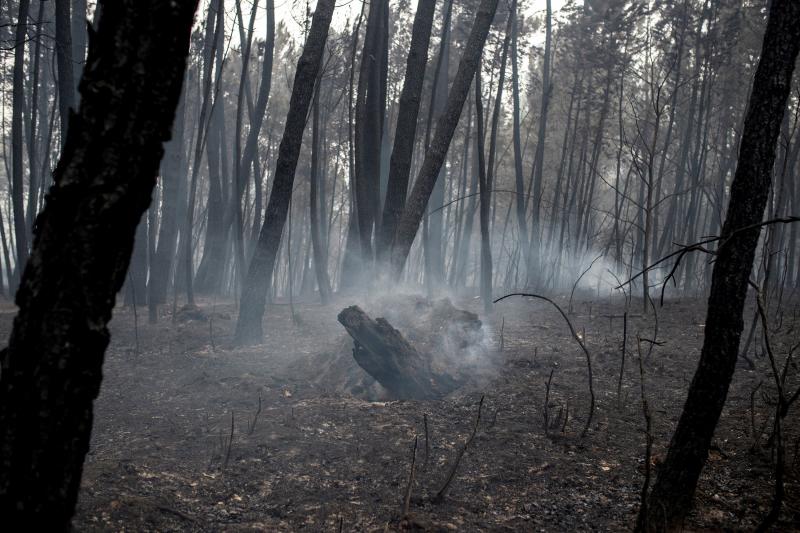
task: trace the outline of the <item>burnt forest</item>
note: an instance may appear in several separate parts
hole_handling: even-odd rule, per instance
[[[0,532],[347,532],[800,531],[800,72],[800,1],[786,0],[1,0],[0,16]]]

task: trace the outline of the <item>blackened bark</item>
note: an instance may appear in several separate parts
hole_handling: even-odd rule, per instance
[[[262,323],[268,289],[270,285],[281,238],[286,220],[306,121],[314,90],[314,85],[319,73],[335,2],[331,0],[320,0],[317,5],[304,49],[297,66],[283,138],[280,145],[273,184],[258,242],[249,266],[243,287],[236,330],[236,342],[240,344],[251,344],[262,342]]]
[[[493,307],[492,288],[492,262],[490,236],[490,190],[488,184],[486,169],[484,140],[485,136],[484,129],[483,106],[480,73],[475,80],[476,121],[477,137],[476,145],[477,169],[480,201],[479,210],[479,215],[481,243],[480,293],[483,301],[485,313],[490,313]]]
[[[480,61],[481,54],[497,8],[498,0],[482,0],[479,7],[454,80],[448,96],[447,106],[438,122],[434,138],[426,154],[399,225],[392,247],[392,265],[393,275],[397,280],[401,274],[441,168],[443,164],[460,117],[463,105],[467,97]]]
[[[762,47],[762,55],[756,71],[742,135],[738,165],[732,185],[727,214],[714,267],[706,321],[705,336],[699,365],[689,389],[687,400],[664,462],[646,504],[640,511],[637,529],[641,531],[670,531],[680,529],[689,510],[699,476],[705,462],[714,431],[724,404],[737,359],[743,320],[743,311],[750,274],[759,238],[759,229],[737,231],[761,222],[770,190],[776,143],[790,90],[793,70],[800,46],[800,3],[794,0],[773,0]]]
[[[513,0],[510,15],[513,19],[511,49],[512,79],[512,137],[514,152],[515,184],[517,196],[515,201],[517,222],[525,266],[530,271],[531,260],[529,256],[530,247],[526,245],[528,240],[528,231],[526,217],[526,209],[525,188],[523,174],[523,158],[520,128],[520,108],[519,85],[518,52],[518,35],[519,31],[518,16],[518,6],[516,0]],[[549,52],[549,43],[550,33],[548,24],[547,39],[546,53]],[[550,0],[547,3],[549,13]]]
[[[362,267],[371,265],[374,258],[372,242],[373,231],[380,216],[380,168],[383,125],[386,105],[385,92],[385,36],[389,30],[385,21],[388,15],[388,0],[374,0],[370,5],[369,13],[359,75],[355,122],[355,189],[356,209],[360,242]]]
[[[388,392],[393,399],[438,399],[453,391],[460,384],[446,375],[438,374],[432,370],[430,355],[421,353],[403,337],[401,333],[383,318],[373,319],[357,306],[351,306],[341,311],[337,317],[354,341],[353,355],[358,365],[379,382]]]
[[[74,115],[43,213],[38,217],[31,260],[27,263],[16,299],[19,308],[7,349],[2,352],[2,377],[0,381],[0,511],[6,524],[23,524],[31,530],[67,531],[77,497],[84,457],[88,449],[92,423],[93,401],[99,392],[104,351],[109,341],[108,324],[116,295],[125,278],[137,224],[149,204],[159,164],[179,97],[196,0],[117,0],[100,2],[103,11],[98,32],[91,40],[88,61],[81,84],[83,98],[79,114]]]
[[[390,162],[390,167],[386,194],[378,244],[378,256],[381,262],[386,260],[396,228],[404,209],[408,188],[417,123],[425,74],[435,6],[435,1],[419,0],[412,30],[412,35],[403,88],[400,98],[394,141]]]

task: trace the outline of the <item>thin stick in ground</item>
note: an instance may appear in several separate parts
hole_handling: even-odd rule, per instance
[[[621,347],[621,361],[620,370],[617,387],[617,401],[619,405],[621,397],[621,391],[624,371],[625,365],[626,351],[627,335],[627,322],[628,314],[625,310],[623,317],[623,337]]]
[[[641,351],[641,339],[637,338],[637,345],[641,392],[642,408],[645,421],[645,436],[646,440],[645,459],[645,479],[641,493],[641,502],[642,510],[638,515],[638,521],[636,531],[643,531],[647,530],[647,523],[641,523],[641,521],[646,520],[647,512],[646,514],[647,499],[651,478],[651,463],[653,439],[651,428],[651,416],[646,395],[644,376],[643,359]]]
[[[412,452],[412,459],[410,467],[409,477],[404,499],[402,512],[401,515],[401,519],[405,519],[409,515],[410,507],[411,497],[415,474],[416,454],[418,441],[418,437],[415,436]]]
[[[427,413],[424,413],[424,420],[423,418],[425,437],[425,455],[424,459],[423,468],[427,468],[429,457],[429,437],[428,420]]]
[[[223,469],[227,467],[230,458],[232,447],[232,443],[234,435],[234,413],[235,412],[231,411],[231,424],[230,433],[227,445],[227,449],[223,465]]]
[[[254,433],[258,418],[262,408],[262,399],[261,394],[259,391],[258,403],[258,407],[256,412],[248,428],[248,435],[252,435]]]
[[[480,421],[484,396],[482,395],[479,403],[478,410],[474,426],[471,434],[459,451],[455,459],[447,477],[442,487],[435,496],[432,501],[435,503],[439,503],[443,501],[455,475],[456,472],[462,458],[467,449],[475,437]]]
[[[595,406],[595,397],[593,385],[593,374],[591,360],[591,356],[583,341],[576,331],[573,325],[567,315],[560,306],[551,299],[545,296],[531,293],[511,293],[495,300],[494,304],[506,299],[515,296],[529,297],[543,300],[555,307],[565,320],[573,337],[579,345],[585,355],[587,364],[588,376],[588,385],[590,397],[590,405],[589,412],[586,424],[581,434],[581,438],[586,435],[591,425]]]
[[[546,386],[545,395],[545,399],[543,407],[543,419],[544,424],[545,434],[549,433],[550,422],[549,417],[549,400],[552,380],[555,368],[552,368],[547,381],[545,385]]]

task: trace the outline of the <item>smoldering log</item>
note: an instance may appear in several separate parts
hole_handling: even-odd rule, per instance
[[[353,355],[358,365],[379,382],[389,393],[392,397],[399,399],[439,399],[461,385],[458,381],[447,375],[437,373],[432,370],[430,356],[419,351],[404,338],[401,333],[383,318],[373,319],[357,306],[351,306],[341,311],[338,316],[338,320],[345,328],[354,341]]]

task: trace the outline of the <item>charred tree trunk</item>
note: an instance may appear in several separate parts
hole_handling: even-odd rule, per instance
[[[391,155],[389,175],[381,225],[377,248],[380,263],[386,262],[397,224],[403,212],[406,199],[419,111],[424,80],[435,7],[435,2],[419,0],[412,30],[412,37],[402,92],[400,97],[394,143]]]
[[[380,217],[380,168],[383,125],[386,106],[385,90],[386,82],[386,62],[385,37],[388,32],[388,0],[374,0],[370,5],[369,13],[359,75],[355,122],[355,195],[362,265],[369,273],[374,259],[372,240],[373,232]]]
[[[492,261],[490,235],[490,199],[485,160],[483,108],[480,73],[475,80],[476,119],[477,139],[476,145],[477,167],[480,200],[479,211],[481,242],[480,294],[484,305],[484,312],[489,313],[493,309],[492,291]]]
[[[107,328],[116,295],[124,280],[138,222],[149,205],[159,163],[178,102],[196,1],[119,0],[100,3],[103,9],[99,30],[90,43],[89,58],[81,85],[83,98],[80,110],[73,120],[45,207],[38,220],[31,260],[26,267],[16,301],[19,307],[7,349],[3,351],[0,400],[0,508],[7,524],[24,524],[32,530],[67,531],[77,497],[84,457],[88,449],[92,422],[93,402],[99,392],[103,355],[110,338]]]
[[[437,374],[431,369],[430,359],[416,350],[404,337],[383,318],[372,319],[357,306],[351,306],[340,312],[337,318],[354,340],[353,356],[357,363],[383,386],[395,399],[437,399],[454,390],[459,383],[447,376]]]
[[[528,284],[538,285],[540,281],[538,274],[539,270],[538,263],[541,252],[541,204],[544,157],[549,109],[552,87],[550,76],[551,65],[552,17],[551,0],[546,0],[546,34],[542,73],[542,85],[541,106],[536,149],[532,171],[532,188],[531,192],[532,218],[528,249],[529,261],[527,265],[527,272]]]
[[[459,67],[448,96],[447,106],[438,121],[434,137],[424,159],[393,242],[392,251],[392,267],[394,279],[399,279],[416,235],[430,197],[443,164],[451,141],[458,124],[462,109],[477,71],[485,42],[497,8],[498,0],[482,0],[460,62]]]
[[[298,62],[283,138],[279,150],[273,184],[258,242],[248,269],[243,287],[236,330],[236,342],[240,344],[254,344],[262,341],[262,323],[268,289],[270,285],[291,198],[295,172],[299,158],[305,124],[313,95],[315,81],[318,77],[334,7],[334,0],[320,0],[317,4],[304,50]]]
[[[641,531],[679,530],[690,508],[696,485],[724,404],[735,367],[743,323],[743,311],[750,274],[760,233],[758,229],[743,229],[761,222],[770,190],[776,143],[791,87],[792,74],[800,46],[800,3],[793,0],[772,0],[759,63],[755,75],[743,131],[737,170],[731,188],[730,200],[714,267],[706,321],[704,343],[698,368],[690,386],[685,406],[672,439],[666,459],[660,470],[652,491],[640,512],[637,527]]]
[[[310,222],[311,242],[313,250],[313,261],[322,304],[327,304],[331,296],[331,287],[327,269],[328,264],[326,247],[323,247],[320,219],[324,211],[324,198],[320,198],[320,184],[323,178],[320,174],[320,161],[319,153],[321,148],[320,115],[320,104],[319,99],[320,87],[322,80],[318,80],[314,95],[312,127],[312,141],[309,200],[310,204]]]

